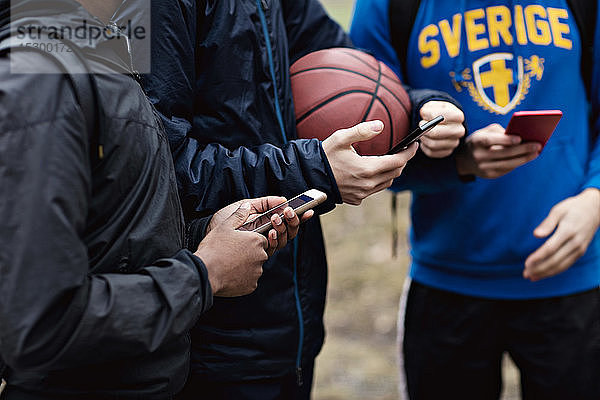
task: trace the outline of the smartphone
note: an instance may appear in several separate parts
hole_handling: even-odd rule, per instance
[[[506,134],[517,135],[521,137],[523,142],[535,141],[541,143],[543,147],[553,133],[563,114],[561,110],[542,110],[538,111],[518,111],[513,114],[505,131]]]
[[[271,217],[275,214],[279,214],[282,219],[284,219],[283,212],[285,208],[290,207],[295,211],[298,216],[324,202],[327,198],[327,194],[315,189],[311,189],[255,217],[238,228],[238,230],[255,232],[265,234],[272,228]]]
[[[422,136],[437,125],[444,120],[444,117],[440,115],[431,120],[426,122],[413,131],[400,141],[400,142],[385,154],[388,155],[395,154],[407,148],[411,144],[418,140]]]

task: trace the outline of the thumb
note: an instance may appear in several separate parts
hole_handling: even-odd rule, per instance
[[[350,146],[354,143],[368,140],[383,132],[384,125],[382,121],[376,120],[374,121],[364,122],[347,129],[340,130],[335,132],[336,140],[337,144],[345,147]]]
[[[550,212],[546,218],[536,227],[533,233],[536,238],[542,238],[546,237],[552,233],[555,229],[560,221],[562,217],[563,212],[555,207]]]
[[[236,229],[243,225],[247,220],[251,210],[251,204],[248,202],[243,202],[240,206],[231,216],[224,221],[225,225]]]

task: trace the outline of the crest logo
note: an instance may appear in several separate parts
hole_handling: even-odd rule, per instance
[[[504,115],[514,109],[527,95],[531,86],[531,80],[534,76],[538,81],[542,79],[544,70],[544,59],[534,55],[527,60],[520,56],[515,59],[514,55],[510,53],[493,53],[480,58],[473,63],[472,71],[468,68],[463,70],[459,77],[451,71],[450,75],[455,87],[460,93],[465,87],[473,99],[479,106],[493,113]]]

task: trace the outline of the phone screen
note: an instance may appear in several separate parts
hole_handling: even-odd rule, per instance
[[[274,214],[278,214],[283,217],[283,210],[289,206],[290,207],[295,210],[301,206],[305,204],[314,200],[312,197],[303,194],[286,202],[285,202],[280,205],[273,208],[264,213],[259,215],[255,218],[245,223],[245,224],[238,228],[238,230],[249,231],[253,231],[261,227],[270,223],[271,218]]]

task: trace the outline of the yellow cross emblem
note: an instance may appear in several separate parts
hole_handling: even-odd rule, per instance
[[[510,94],[509,89],[510,85],[514,83],[513,76],[513,70],[506,68],[505,59],[498,59],[490,62],[491,69],[488,71],[480,74],[481,83],[483,88],[486,89],[491,87],[493,90],[495,103],[501,107],[505,107],[510,101]]]

